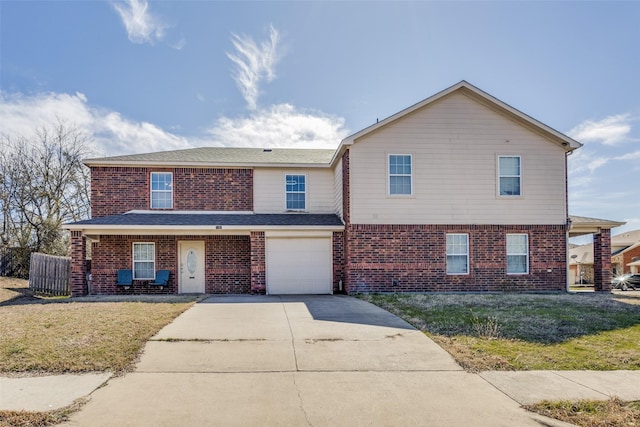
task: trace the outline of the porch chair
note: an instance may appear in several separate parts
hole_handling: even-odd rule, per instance
[[[169,270],[158,270],[156,274],[155,280],[152,282],[148,284],[150,285],[163,286],[168,286],[168,284],[170,272]]]
[[[130,289],[128,288],[132,286],[132,270],[126,269],[122,270],[118,270],[117,275],[117,281],[116,285],[124,287],[124,289]]]

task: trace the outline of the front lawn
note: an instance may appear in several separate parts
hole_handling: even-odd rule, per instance
[[[26,280],[0,276],[0,303],[6,302],[16,298],[18,298],[29,292],[29,282]]]
[[[182,298],[182,302],[41,302],[0,306],[0,373],[22,373],[31,372],[62,373],[100,371],[122,372],[131,367],[145,342],[167,324],[193,304],[193,297],[189,302]]]
[[[595,370],[640,369],[640,306],[618,301],[610,295],[591,294],[525,294],[503,293],[499,294],[422,294],[362,295],[360,297],[401,317],[425,333],[450,353],[462,367],[470,371],[495,370]]]
[[[33,297],[28,290],[28,282],[24,280],[0,277],[0,375],[23,375],[99,371],[124,372],[133,366],[140,351],[148,339],[192,305],[196,298],[181,296],[151,297],[132,297],[130,301],[113,301],[114,298],[92,298],[90,302],[75,302],[71,299]],[[83,402],[78,401],[66,408],[45,412],[13,411],[0,411],[0,426],[26,427],[55,425],[68,420],[70,415],[79,409]]]

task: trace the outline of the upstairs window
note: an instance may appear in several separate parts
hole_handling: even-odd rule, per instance
[[[412,156],[408,154],[391,154],[388,158],[389,188],[389,195],[412,195]]]
[[[507,274],[527,274],[528,272],[528,234],[507,234],[506,238],[507,250]]]
[[[286,175],[286,210],[304,211],[306,208],[306,175]]]
[[[173,174],[170,172],[151,172],[151,209],[171,209],[173,206],[173,189],[172,180]]]
[[[133,279],[144,280],[151,280],[155,279],[155,243],[133,243]]]
[[[469,273],[469,253],[468,234],[446,234],[446,272],[450,275],[463,275]]]
[[[518,156],[499,156],[499,196],[521,196],[521,158]]]

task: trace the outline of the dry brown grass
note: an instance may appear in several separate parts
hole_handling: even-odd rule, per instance
[[[122,302],[60,302],[56,303],[35,303],[20,305],[4,305],[0,309],[0,373],[56,373],[102,371],[122,372],[132,365],[145,342],[158,331],[190,306],[193,302],[170,303]]]
[[[21,411],[0,411],[0,427],[44,427],[56,425],[68,421],[71,415],[82,407],[87,399],[78,399],[72,404],[66,407],[55,410],[43,412]]]
[[[560,401],[556,402],[544,401],[534,405],[529,405],[524,408],[539,414],[583,427],[599,427],[640,426],[640,401],[630,402],[624,402],[614,397],[607,401],[592,401],[584,400],[575,402],[569,401]]]
[[[4,302],[20,297],[28,291],[29,282],[27,280],[5,277],[0,277],[0,303]]]
[[[459,364],[469,371],[498,370],[589,370],[640,369],[640,306],[624,303],[611,296],[591,293],[579,294],[529,294],[502,293],[498,294],[473,294],[361,295],[362,298],[396,314],[426,333],[453,356]]]
[[[30,296],[27,280],[0,277],[0,370],[0,374],[15,376],[51,373],[101,371],[124,372],[132,366],[145,342],[160,329],[193,304],[195,298],[178,296],[162,297],[132,297],[138,301],[123,301],[116,298],[83,298],[81,303],[70,299],[41,299]],[[78,400],[68,407],[46,412],[14,411],[0,411],[0,427],[41,427],[57,425],[68,420],[71,414],[82,406],[84,400]]]

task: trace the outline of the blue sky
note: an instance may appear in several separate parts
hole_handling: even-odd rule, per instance
[[[614,234],[640,226],[640,2],[315,2],[113,1],[0,1],[0,131],[4,136],[29,135],[36,127],[62,119],[92,134],[96,155],[111,155],[217,145],[323,148],[336,146],[340,139],[464,79],[529,115],[585,144],[569,158],[569,198],[571,214],[626,221],[628,225],[614,230]]]

